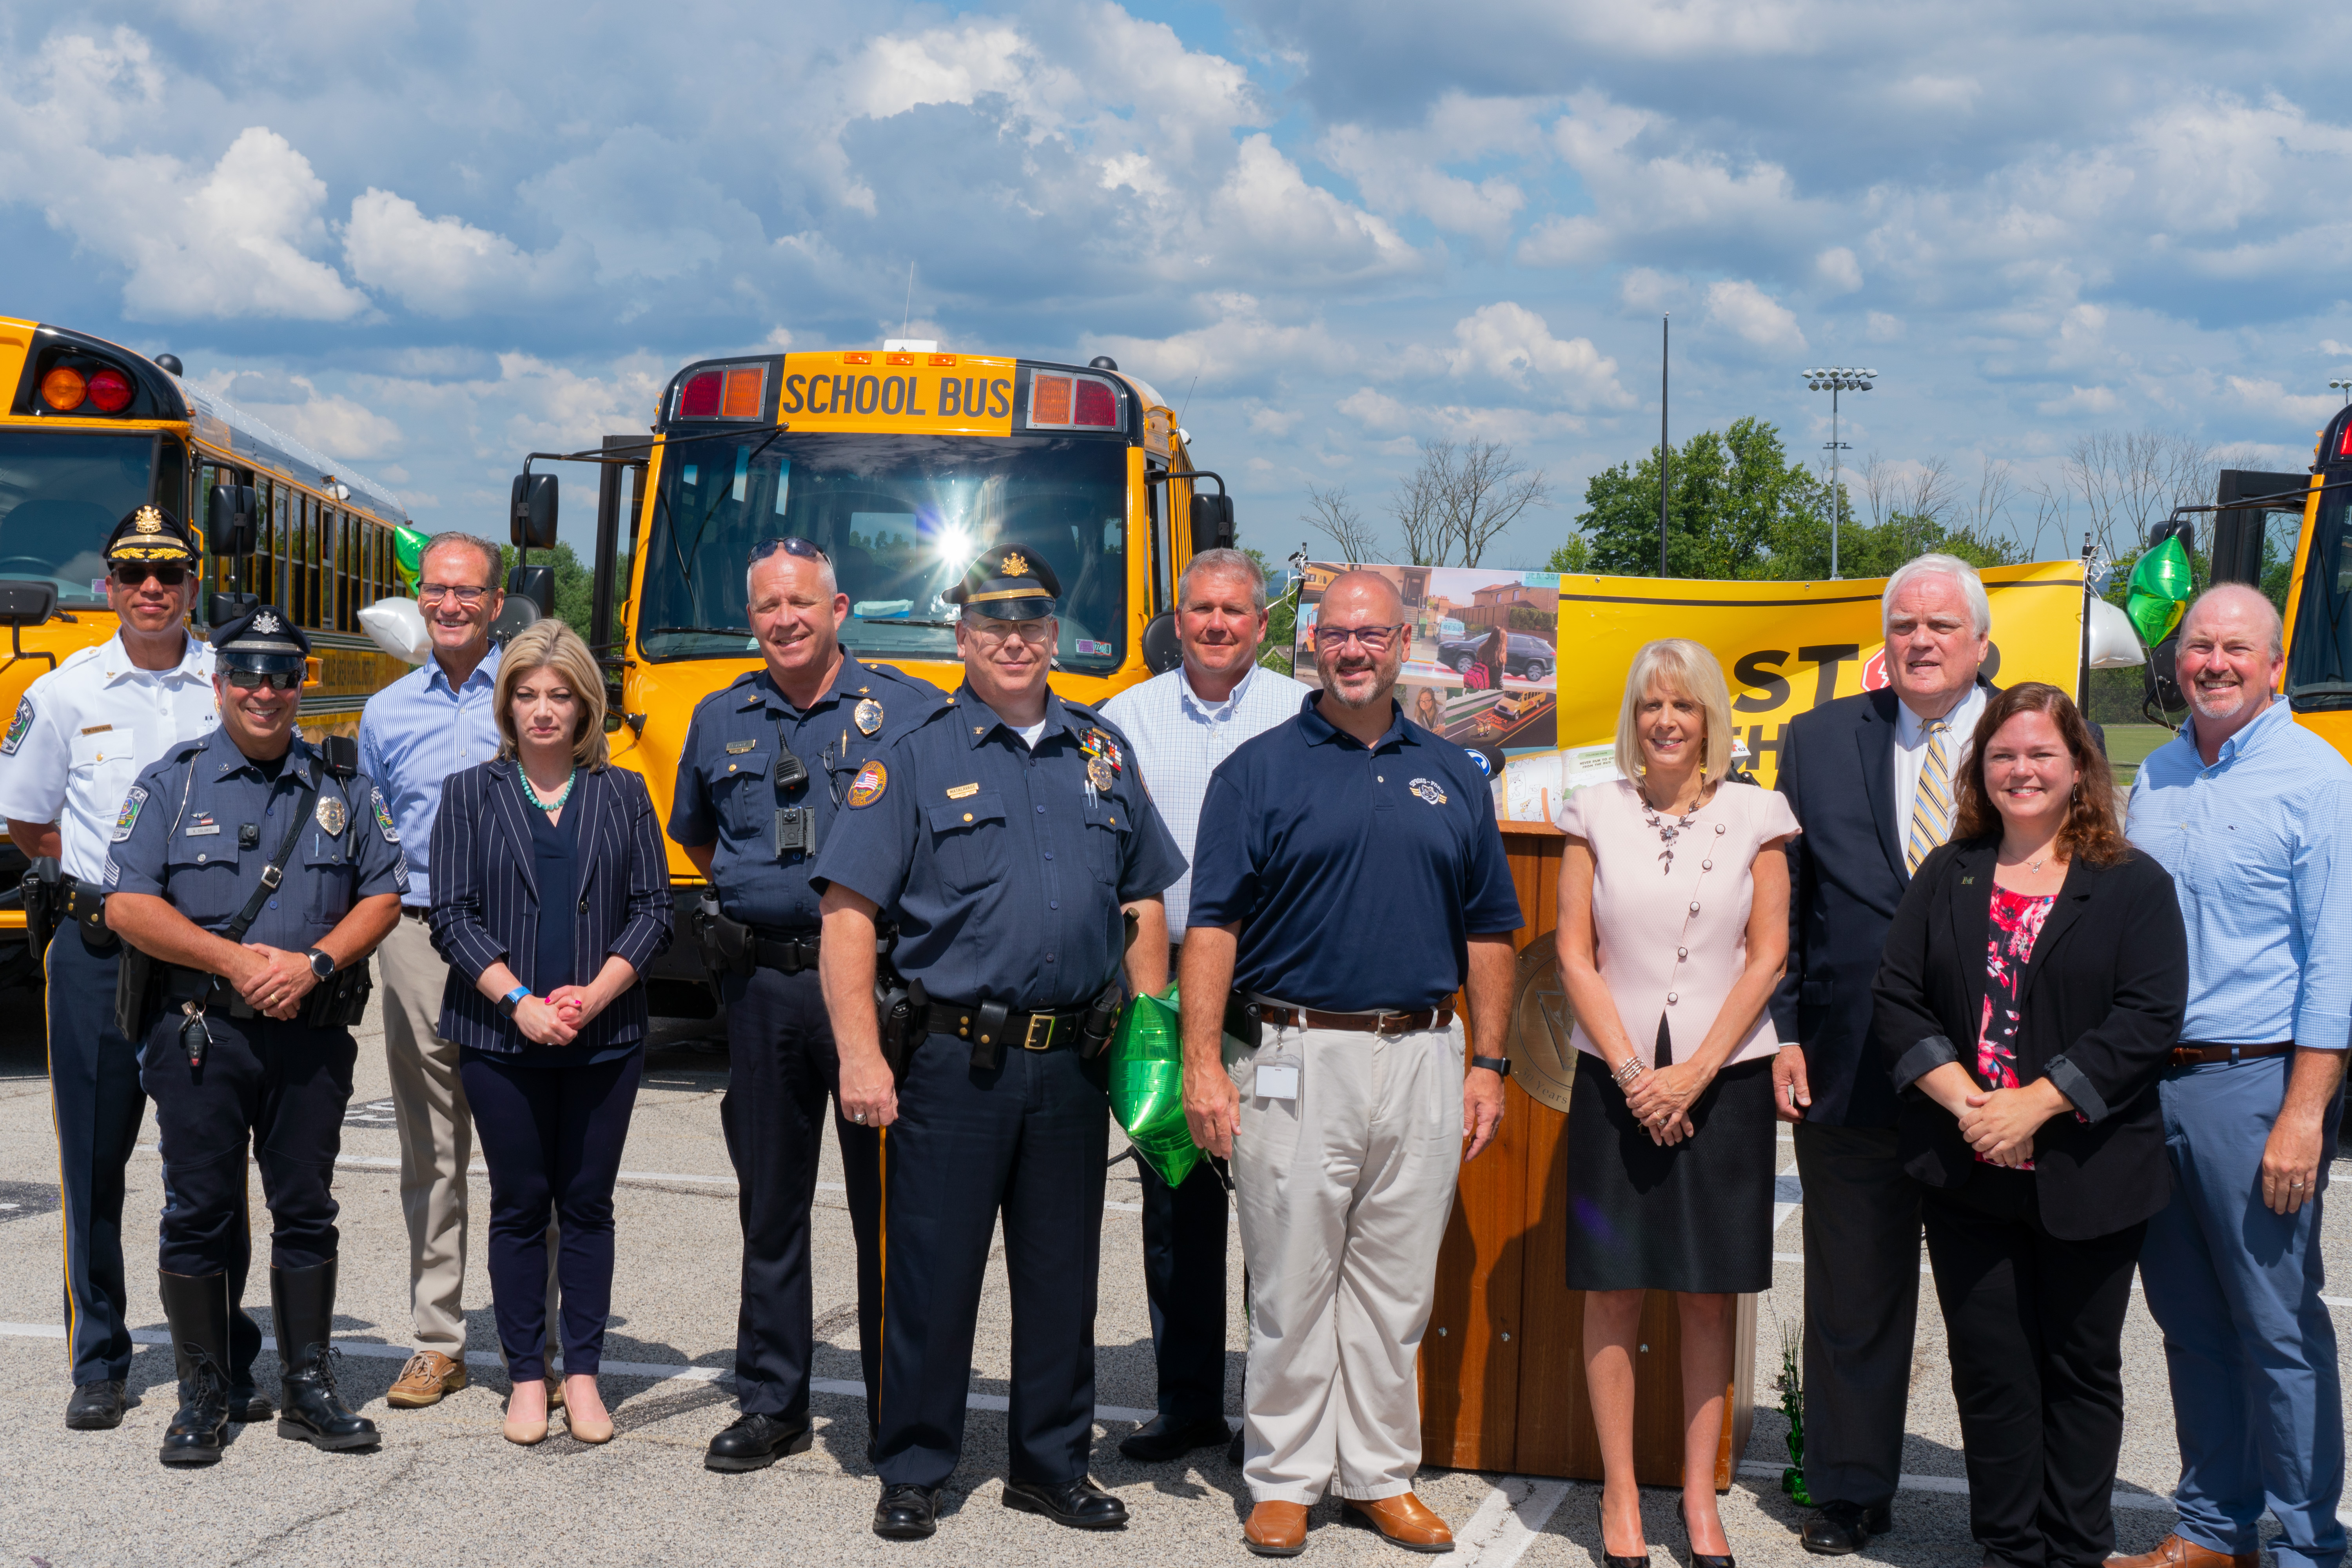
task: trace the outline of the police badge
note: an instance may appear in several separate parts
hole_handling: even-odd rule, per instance
[[[1111,764],[1097,757],[1090,757],[1087,764],[1088,785],[1097,794],[1108,794],[1115,787],[1118,773]]]
[[[319,826],[330,837],[339,837],[347,823],[348,817],[344,803],[339,798],[322,795],[318,801],[314,815]]]
[[[869,697],[858,702],[854,710],[854,721],[863,735],[872,736],[883,726],[886,712],[879,701]]]

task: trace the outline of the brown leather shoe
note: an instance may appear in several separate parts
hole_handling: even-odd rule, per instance
[[[547,1392],[548,1408],[551,1411],[565,1407],[562,1375],[551,1373],[545,1375],[544,1382]]]
[[[2217,1552],[2169,1533],[2152,1552],[2128,1556],[2109,1557],[2106,1568],[2257,1568],[2259,1553],[2229,1554]]]
[[[386,1394],[387,1405],[401,1408],[421,1408],[436,1404],[447,1394],[467,1387],[467,1374],[464,1363],[436,1352],[423,1351],[413,1354]]]
[[[1252,1553],[1267,1556],[1296,1556],[1304,1552],[1306,1545],[1307,1506],[1288,1501],[1264,1501],[1256,1504],[1244,1526],[1244,1544]]]
[[[1409,1551],[1425,1553],[1445,1553],[1454,1550],[1454,1538],[1444,1521],[1410,1492],[1373,1500],[1342,1499],[1343,1519],[1352,1513],[1381,1534],[1390,1542]]]

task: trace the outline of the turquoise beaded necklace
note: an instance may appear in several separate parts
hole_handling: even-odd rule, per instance
[[[543,799],[533,787],[525,771],[518,764],[517,773],[526,796],[534,806],[542,811],[559,810],[565,805],[576,784],[580,770],[575,766],[568,777],[561,792],[552,799]]]

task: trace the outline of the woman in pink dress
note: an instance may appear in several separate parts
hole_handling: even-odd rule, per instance
[[[1728,1568],[1731,1559],[1713,1490],[1738,1294],[1770,1288],[1775,1139],[1769,1070],[1779,1044],[1767,1005],[1787,956],[1789,887],[1785,846],[1799,826],[1780,794],[1728,779],[1733,735],[1727,683],[1710,651],[1684,638],[1643,646],[1629,671],[1615,744],[1621,780],[1576,791],[1561,806],[1557,822],[1569,835],[1560,879],[1557,936],[1561,975],[1576,1016],[1577,1072],[1566,1139],[1569,1214],[1567,1286],[1584,1292],[1584,1356],[1605,1473],[1601,1521],[1606,1557],[1641,1562],[1643,1548],[1633,1454],[1634,1345],[1645,1290],[1675,1291],[1680,1320],[1685,1463],[1682,1509],[1694,1561],[1704,1568]]]

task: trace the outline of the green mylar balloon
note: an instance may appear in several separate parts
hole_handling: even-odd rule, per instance
[[[421,570],[421,556],[429,536],[417,529],[404,524],[394,528],[394,553],[397,569],[407,582],[413,595],[416,589]]]
[[[1183,1110],[1183,1058],[1177,989],[1172,983],[1162,996],[1139,995],[1122,1011],[1108,1053],[1108,1092],[1111,1109],[1139,1153],[1171,1187],[1180,1185],[1204,1156],[1193,1142]]]
[[[2152,647],[2163,640],[2179,622],[2193,590],[2192,570],[2185,551],[2177,534],[2142,554],[2130,574],[2126,613],[2146,643]]]

